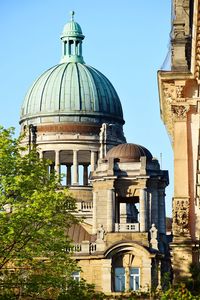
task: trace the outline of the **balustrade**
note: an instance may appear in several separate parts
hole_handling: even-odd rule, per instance
[[[141,231],[139,229],[139,223],[115,223],[115,232],[137,232]]]

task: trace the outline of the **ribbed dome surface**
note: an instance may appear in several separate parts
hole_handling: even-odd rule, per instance
[[[150,160],[152,159],[152,155],[149,150],[144,147],[140,145],[128,143],[124,144],[121,144],[114,147],[110,150],[108,152],[106,156],[107,160],[109,158],[114,158],[119,159],[120,162],[139,162],[141,157],[145,156],[148,159],[146,160]]]
[[[27,119],[34,119],[38,118],[39,122],[46,122],[45,118],[54,116],[59,117],[65,117],[64,121],[77,122],[77,121],[101,123],[102,122],[116,122],[124,125],[122,108],[119,98],[114,88],[108,79],[101,73],[92,67],[84,64],[71,62],[57,65],[44,72],[34,83],[28,92],[23,103],[21,113],[21,122]],[[80,116],[85,118],[84,120],[80,120]]]
[[[62,35],[65,36],[71,37],[75,36],[73,37],[79,36],[83,36],[81,27],[80,26],[78,23],[73,21],[74,22],[70,22],[66,24],[63,30],[63,31]]]

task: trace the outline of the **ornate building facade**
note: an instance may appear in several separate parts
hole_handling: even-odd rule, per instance
[[[173,243],[171,244],[173,260],[172,264],[175,282],[181,277],[189,276],[189,270],[190,264],[199,261],[200,219],[200,162],[199,133],[200,125],[199,96],[200,47],[200,1],[196,0],[174,0],[172,10],[171,51],[171,71],[158,71],[158,80],[160,99],[160,106],[161,116],[171,139],[174,155],[174,186],[173,209]]]
[[[84,37],[80,25],[74,21],[74,12],[71,19],[65,26],[61,37],[62,45],[62,55],[61,62],[44,73],[34,82],[27,94],[22,106],[20,122],[22,132],[29,132],[24,142],[29,145],[33,143],[37,145],[40,157],[48,158],[52,162],[49,168],[49,173],[53,168],[58,173],[65,173],[65,180],[62,184],[69,187],[77,202],[77,216],[84,217],[84,222],[71,228],[69,234],[73,242],[73,254],[81,268],[81,272],[73,275],[75,279],[84,278],[89,282],[95,284],[97,289],[107,293],[142,289],[147,290],[153,286],[160,287],[162,273],[166,271],[168,267],[167,261],[168,245],[166,235],[165,212],[165,188],[168,184],[168,172],[160,169],[159,161],[144,147],[136,144],[126,143],[123,131],[124,118],[120,100],[114,88],[108,79],[101,73],[84,62],[82,54],[82,44]]]

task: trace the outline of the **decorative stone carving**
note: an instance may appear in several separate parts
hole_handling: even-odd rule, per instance
[[[200,26],[197,26],[196,29],[197,30],[196,37],[197,35],[196,44],[196,51],[195,64],[195,68],[194,73],[195,77],[198,81],[199,77],[200,65],[200,54],[199,56],[200,52]]]
[[[167,128],[167,130],[170,136],[172,141],[173,141],[173,123],[172,116],[171,105],[176,101],[176,97],[177,97],[175,84],[174,84],[167,82],[163,82],[162,84],[163,98],[161,108],[161,112],[163,120]]]
[[[97,240],[99,240],[103,241],[104,240],[105,232],[104,228],[102,224],[99,224],[99,226],[97,230]]]
[[[187,113],[189,109],[189,107],[182,105],[172,105],[171,108],[173,115],[173,117],[175,120],[182,121],[186,119]]]
[[[105,157],[106,153],[106,148],[107,132],[107,124],[105,123],[103,123],[101,128],[100,131],[99,137],[100,147],[100,158],[103,159]]]
[[[173,233],[178,234],[188,234],[189,232],[188,226],[189,224],[189,201],[187,200],[174,200],[173,207]]]
[[[157,241],[158,235],[158,231],[155,225],[156,224],[152,224],[152,226],[150,230],[150,245],[152,249],[158,250],[158,239]]]
[[[181,86],[176,86],[176,92],[177,98],[183,98],[183,90],[184,86],[183,86],[179,85]]]
[[[174,100],[175,102],[176,96],[176,88],[174,84],[164,83],[163,84],[163,89],[164,97],[166,101],[166,102],[171,104]]]

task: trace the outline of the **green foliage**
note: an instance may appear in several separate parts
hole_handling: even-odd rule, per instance
[[[165,272],[162,276],[162,290],[164,291],[169,289],[171,285],[171,276],[170,272]]]
[[[190,280],[188,280],[187,284],[188,288],[194,292],[194,293],[199,294],[200,294],[200,264],[198,263],[192,263],[190,266],[190,270],[191,276]]]
[[[163,294],[160,299],[163,300],[195,300],[199,300],[200,298],[200,296],[193,296],[189,290],[187,289],[185,284],[181,284],[180,286],[176,287],[172,287]]]
[[[67,288],[65,292],[63,292],[59,297],[58,295],[58,300],[82,300],[101,300],[106,299],[106,296],[102,293],[96,292],[94,288],[94,285],[90,284],[87,284],[84,280],[80,280],[80,282],[76,281],[72,279],[69,279],[67,283]]]
[[[35,149],[29,151],[25,148],[21,146],[21,140],[13,137],[14,133],[14,129],[8,129],[0,128],[0,235],[0,293],[1,297],[11,296],[12,291],[16,295],[27,295],[36,300],[39,294],[41,299],[53,299],[58,295],[70,274],[75,268],[75,262],[71,259],[70,255],[66,253],[66,249],[70,244],[66,234],[67,230],[76,220],[72,213],[75,209],[75,202],[67,189],[61,189],[58,178],[53,174],[48,174],[47,170],[49,162],[44,160],[40,160]]]

